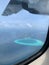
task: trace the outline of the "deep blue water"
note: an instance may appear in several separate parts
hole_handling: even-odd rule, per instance
[[[2,30],[0,30],[0,65],[12,65],[21,61],[31,56],[37,52],[41,49],[42,45],[36,44],[34,46],[32,45],[28,45],[28,43],[31,42],[32,43],[34,38],[35,39],[36,39],[41,42],[46,42],[44,41],[46,37],[46,34],[45,36],[46,32],[45,34],[39,32],[41,31],[36,32],[38,31],[34,31],[30,32],[32,31],[28,32],[27,31],[29,30],[23,30],[19,31],[21,30],[17,30],[11,29],[12,30],[8,29],[10,30],[4,29]],[[19,44],[20,40],[18,43],[15,43],[16,40],[25,39],[23,38],[28,38],[28,40],[25,41],[26,43],[27,41],[27,45],[21,44]],[[30,37],[30,41],[29,40],[29,38],[27,37]],[[23,41],[25,40],[21,40],[22,43],[22,41],[25,42]],[[35,40],[34,42],[36,42]],[[36,34],[35,35],[35,33],[36,33]],[[39,37],[40,36],[42,37]]]

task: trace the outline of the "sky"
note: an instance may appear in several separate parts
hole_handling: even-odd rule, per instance
[[[45,29],[46,30],[49,25],[49,15],[44,15],[32,14],[27,11],[23,9],[20,11],[18,13],[7,16],[3,16],[1,15],[5,9],[8,4],[10,0],[5,0],[7,1],[3,0],[0,0],[0,27],[3,28],[4,27],[11,28],[15,27],[16,28],[24,28],[29,27],[35,29],[40,29],[38,30],[43,29]],[[4,5],[3,3],[4,1]],[[1,7],[1,5],[2,5],[2,6]]]
[[[7,1],[3,0],[0,0],[0,16],[2,14],[8,4],[10,0],[5,0]]]

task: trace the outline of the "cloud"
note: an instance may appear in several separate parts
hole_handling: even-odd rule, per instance
[[[28,25],[28,27],[32,27],[33,30],[33,28],[36,29],[40,29],[38,30],[45,29],[46,30],[49,24],[49,16],[45,15],[42,15],[32,14],[27,11],[23,9],[19,12],[20,13],[9,15],[11,16],[0,16],[0,27],[4,27],[7,28],[5,27],[10,28],[26,28]]]

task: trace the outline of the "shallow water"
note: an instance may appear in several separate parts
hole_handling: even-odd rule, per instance
[[[19,39],[14,41],[15,43],[25,45],[36,46],[41,46],[45,43],[41,41],[36,39],[30,38],[25,38],[23,39]]]

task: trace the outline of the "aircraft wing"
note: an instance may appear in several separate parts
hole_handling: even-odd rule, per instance
[[[7,6],[4,11],[2,15],[6,16],[9,15],[14,14],[18,12],[22,9],[21,3],[20,3],[15,0],[13,1],[14,0],[10,0],[9,4]]]

